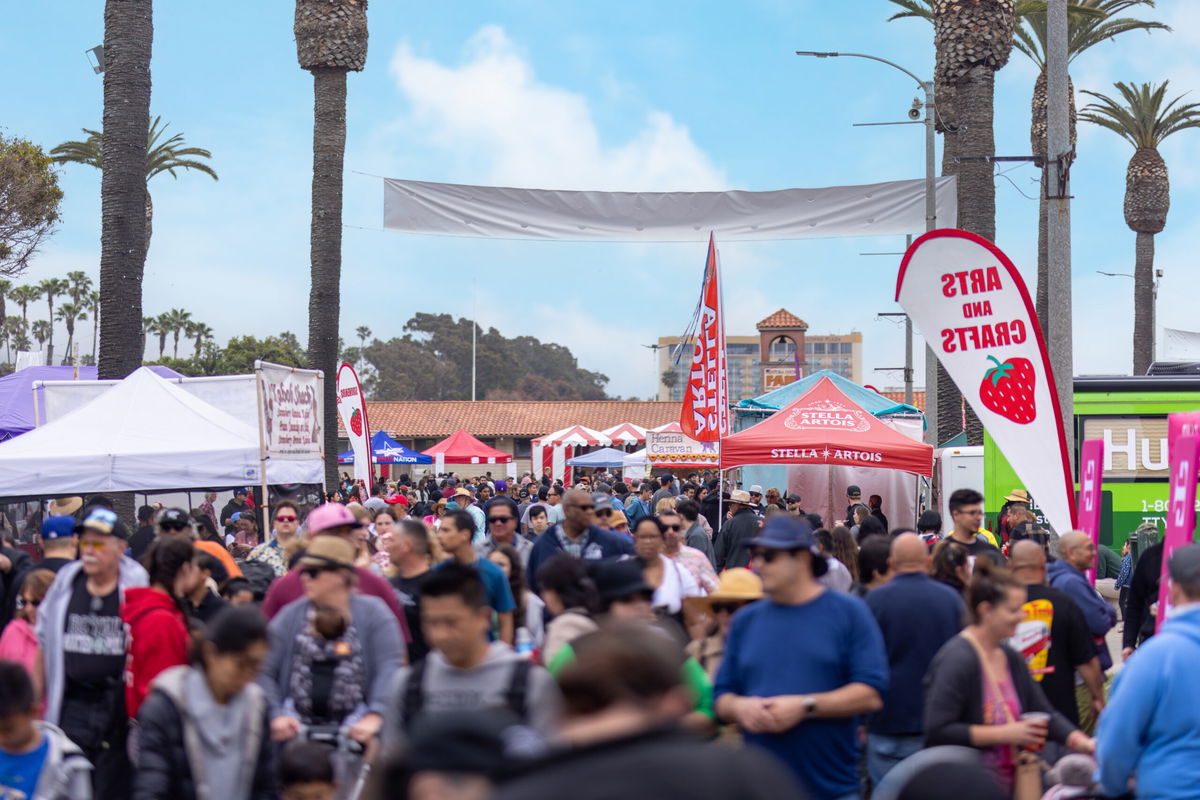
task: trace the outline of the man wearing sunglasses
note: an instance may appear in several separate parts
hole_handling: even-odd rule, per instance
[[[565,495],[563,507],[564,519],[562,523],[548,528],[534,543],[526,572],[530,590],[537,592],[537,572],[539,567],[557,553],[564,552],[586,560],[598,560],[635,554],[633,544],[629,537],[601,528],[595,524],[595,504],[590,494],[581,490],[568,490]]]
[[[749,544],[754,569],[761,575],[766,599],[742,609],[732,621],[715,687],[718,717],[740,725],[747,745],[765,748],[790,767],[812,797],[822,800],[848,800],[859,797],[859,750],[855,717],[880,709],[889,678],[888,662],[879,628],[866,605],[855,596],[825,589],[817,580],[827,567],[808,523],[796,517],[775,514]]]
[[[253,548],[247,556],[245,560],[263,563],[271,567],[277,578],[283,577],[288,572],[283,549],[296,535],[300,522],[299,508],[293,501],[284,499],[278,502],[272,515],[272,532],[269,540]]]
[[[486,559],[489,554],[501,545],[511,545],[516,549],[522,560],[522,566],[527,566],[534,542],[517,531],[519,517],[517,504],[508,496],[497,496],[486,505],[487,539],[475,548],[480,558]]]
[[[93,797],[129,797],[131,768],[125,751],[128,720],[124,707],[125,631],[120,615],[126,589],[149,586],[148,575],[142,566],[124,555],[128,533],[113,511],[97,506],[78,527],[81,559],[61,567],[40,606],[36,627],[39,646],[35,669],[35,684],[44,688],[45,720],[60,727],[93,763]]]

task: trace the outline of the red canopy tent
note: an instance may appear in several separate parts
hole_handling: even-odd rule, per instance
[[[434,457],[439,472],[441,464],[505,464],[513,462],[513,457],[509,454],[491,447],[485,444],[465,430],[460,430],[422,452]]]
[[[722,439],[720,455],[722,470],[746,465],[795,464],[871,467],[904,471],[928,477],[932,475],[933,449],[931,445],[913,440],[894,430],[852,401],[827,378],[822,378],[814,387],[787,406],[753,427]]]

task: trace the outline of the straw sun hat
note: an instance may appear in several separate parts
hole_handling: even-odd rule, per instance
[[[712,593],[704,597],[688,597],[683,600],[690,610],[697,611],[710,612],[712,604],[716,602],[750,602],[763,598],[762,580],[748,568],[730,568],[721,573],[718,588]]]

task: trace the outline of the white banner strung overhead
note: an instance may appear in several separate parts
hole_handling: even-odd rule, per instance
[[[777,240],[850,236],[904,235],[925,228],[925,181],[907,180],[853,186],[767,191],[681,192],[628,192],[574,191],[480,186],[384,179],[384,227],[391,230],[436,235],[525,239],[593,241],[692,242],[710,231],[722,240]],[[937,219],[940,227],[954,226],[957,217],[955,177],[936,178]]]

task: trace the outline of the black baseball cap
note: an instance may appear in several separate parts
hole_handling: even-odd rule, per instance
[[[1171,555],[1168,566],[1169,576],[1171,580],[1179,584],[1192,585],[1200,584],[1200,543],[1193,543],[1177,548]]]
[[[181,530],[191,526],[192,522],[190,517],[186,511],[178,508],[171,508],[164,511],[160,516],[158,522],[159,526],[165,530]]]

